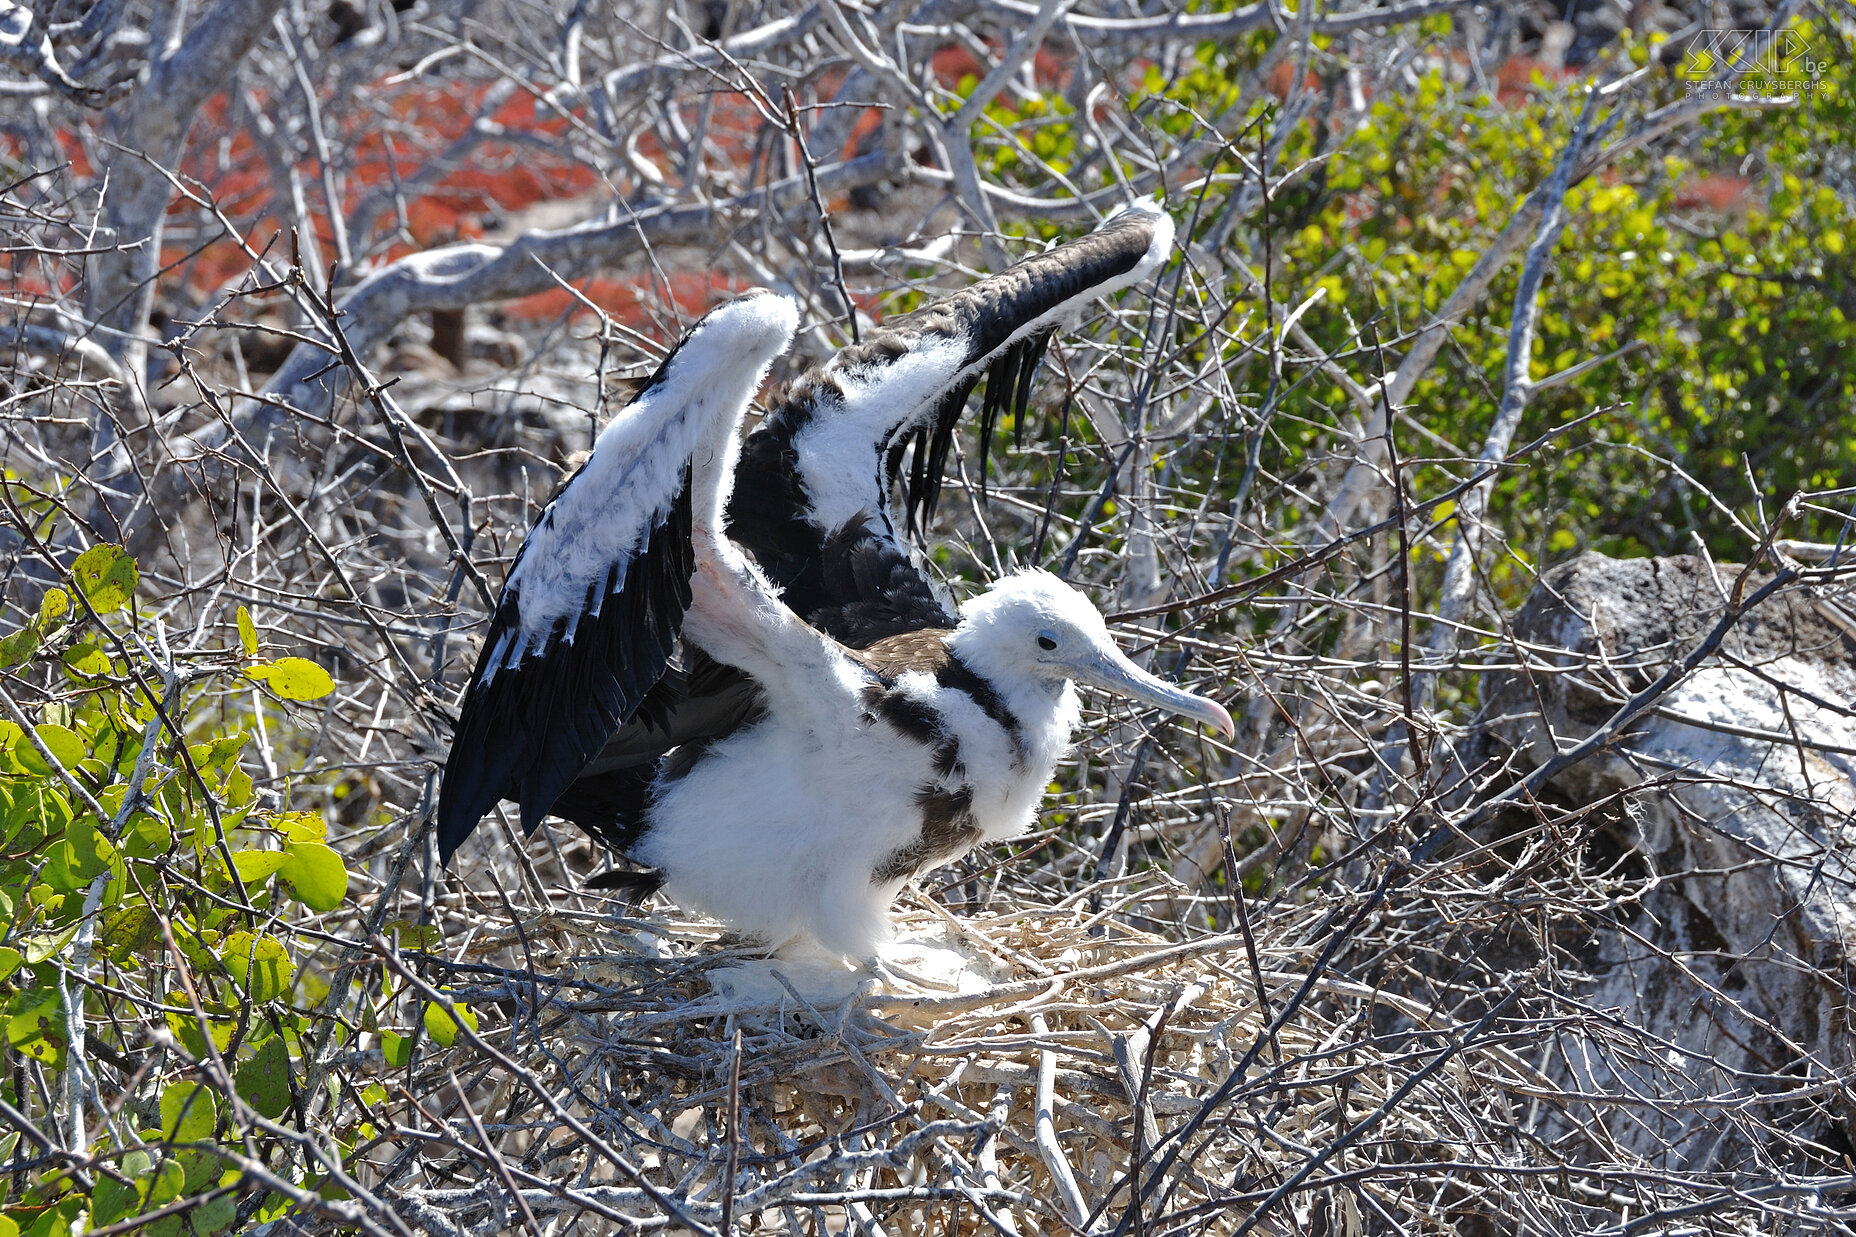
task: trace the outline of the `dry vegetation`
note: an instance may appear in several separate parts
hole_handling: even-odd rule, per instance
[[[1642,36],[1706,24],[1705,15],[1645,6],[1635,42],[1458,2],[1203,13],[1066,3],[523,4],[48,3],[29,11],[0,3],[0,322],[7,631],[41,633],[5,646],[8,925],[3,1229],[134,1231],[702,1232],[1505,1233],[1848,1232],[1856,1212],[1851,1041],[1839,997],[1807,1011],[1778,1004],[1737,941],[1661,933],[1685,905],[1642,825],[1708,770],[1657,767],[1627,790],[1565,780],[1663,710],[1693,675],[1738,665],[1737,624],[1780,603],[1847,616],[1846,492],[1720,495],[1708,537],[1764,574],[1726,572],[1707,624],[1632,664],[1556,657],[1509,621],[1556,545],[1538,519],[1562,459],[1656,456],[1620,395],[1541,415],[1541,399],[1640,349],[1596,338],[1564,364],[1529,363],[1572,297],[1555,252],[1595,187],[1643,183],[1721,116],[1797,105],[1729,63],[1692,91]],[[1161,194],[1181,224],[1183,260],[1056,342],[1018,446],[961,453],[927,545],[957,594],[1019,564],[1045,564],[1087,587],[1151,664],[1230,703],[1241,732],[1228,748],[1151,718],[1096,714],[1033,835],[929,875],[899,911],[906,931],[972,958],[959,993],[812,987],[660,903],[636,913],[577,887],[604,859],[565,828],[523,842],[499,819],[442,872],[427,831],[453,705],[502,572],[538,506],[626,389],[712,296],[758,283],[792,292],[806,311],[787,375],[828,355],[857,329],[1090,223],[1130,194]],[[1436,107],[1432,87],[1507,89],[1523,56],[1512,179],[1478,206],[1439,190],[1423,209],[1470,219],[1415,317],[1349,237],[1322,263],[1299,250],[1343,136]],[[1797,850],[1724,859],[1810,873],[1794,900],[1841,924],[1851,743],[1805,723],[1751,737],[1813,771]],[[233,853],[297,854],[300,811],[318,813],[348,872],[340,905]],[[1741,1056],[1592,995],[1622,971],[1681,998]],[[1837,930],[1757,956],[1840,994],[1848,966]],[[141,569],[123,614],[72,566],[96,544],[126,545]],[[82,824],[121,857],[75,874],[61,904],[35,892]],[[1591,716],[1545,760],[1519,740],[1577,687]],[[232,928],[278,942],[289,958],[275,986],[233,966]],[[137,721],[101,759],[84,702],[109,689]],[[287,654],[330,671],[326,696],[266,672]],[[32,778],[70,798],[64,820],[20,808]],[[1848,16],[1809,11],[1819,42],[1848,53]],[[191,1081],[218,1093],[203,1124],[170,1107]],[[70,763],[33,726],[59,725],[91,745]],[[1462,363],[1479,385],[1437,396],[1436,370]],[[49,588],[85,603],[75,620],[42,618]],[[1409,411],[1442,398],[1475,406],[1456,421]],[[128,841],[144,817],[169,829],[166,848]],[[184,747],[239,732],[232,755]],[[1847,204],[1847,166],[1822,181]]]

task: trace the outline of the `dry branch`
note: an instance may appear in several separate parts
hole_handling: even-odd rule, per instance
[[[167,1088],[202,1081],[224,1098],[209,1146],[223,1172],[94,1231],[125,1234],[168,1221],[247,1232],[275,1205],[295,1232],[1226,1233],[1848,1231],[1856,1187],[1839,1150],[1856,1097],[1844,1018],[1855,674],[1831,655],[1856,644],[1846,547],[1784,526],[1805,513],[1848,527],[1846,489],[1749,515],[1705,494],[1748,568],[1665,567],[1714,589],[1651,634],[1608,626],[1624,609],[1509,614],[1532,584],[1500,482],[1585,448],[1615,401],[1528,430],[1547,389],[1642,349],[1632,340],[1536,379],[1527,358],[1556,299],[1570,188],[1682,149],[1719,109],[1773,105],[1716,91],[1678,97],[1661,69],[1553,78],[1534,88],[1546,144],[1428,318],[1374,319],[1320,280],[1380,278],[1348,244],[1318,273],[1285,260],[1306,210],[1378,107],[1410,110],[1423,74],[1468,90],[1490,46],[1521,46],[1466,2],[1134,11],[1083,0],[672,6],[657,17],[573,3],[142,6],[123,0],[29,14],[0,0],[0,91],[40,110],[0,119],[19,169],[5,193],[3,636],[19,632],[86,545],[133,538],[143,562],[135,623],[105,652],[144,668],[131,769],[66,764],[40,732],[97,688],[53,666],[4,668],[5,759],[30,760],[112,840],[163,786],[201,795],[223,884],[134,861],[166,909],[145,966],[113,944],[103,875],[77,887],[75,931],[55,958],[62,1065],[11,1052],[0,1112],[10,1188],[133,1181],[129,1158],[191,1155],[162,1136]],[[438,870],[429,828],[454,697],[510,556],[550,491],[692,312],[745,283],[775,284],[810,308],[792,368],[1143,193],[1165,194],[1184,241],[1165,277],[1060,335],[1013,450],[961,443],[931,562],[958,595],[1019,561],[1057,567],[1104,602],[1133,650],[1249,712],[1229,747],[1098,712],[1034,834],[930,874],[900,916],[907,948],[957,974],[948,989],[877,991],[847,970],[761,952],[665,905],[610,902],[581,881],[605,859],[565,829],[491,838]],[[348,899],[314,915],[237,875],[225,791],[202,776],[186,718],[240,728],[256,816],[313,810],[348,866]],[[1484,427],[1405,408],[1523,252]],[[298,969],[287,1002],[242,1002],[180,905],[241,915],[287,943]],[[238,1091],[253,1024],[288,1008],[288,1107],[267,1119]],[[240,668],[246,622],[263,651],[314,660],[337,684],[315,707],[283,707]],[[472,174],[560,173],[526,208],[441,212]],[[1162,91],[1222,55],[1244,66],[1204,116]],[[1753,903],[1751,888],[1782,909],[1718,942],[1693,927],[1699,907]],[[271,196],[256,206],[216,161],[248,147]],[[420,128],[424,86],[450,89],[448,128]],[[524,318],[511,301],[567,288],[555,317]]]

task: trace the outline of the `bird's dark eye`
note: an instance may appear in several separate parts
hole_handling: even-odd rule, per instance
[[[1037,638],[1037,642],[1040,648],[1046,651],[1056,650],[1058,644],[1057,640],[1048,635],[1040,634]]]

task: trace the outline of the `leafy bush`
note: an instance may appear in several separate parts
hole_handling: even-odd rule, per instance
[[[1856,147],[1856,51],[1844,26],[1800,22],[1797,38],[1820,52],[1822,74],[1793,106],[1715,111],[1678,143],[1625,156],[1567,193],[1568,228],[1549,263],[1531,364],[1537,391],[1517,442],[1602,408],[1594,423],[1506,474],[1491,499],[1495,521],[1536,566],[1590,547],[1625,555],[1693,552],[1697,536],[1717,555],[1744,555],[1744,530],[1726,513],[1845,483],[1856,463],[1845,424],[1856,399],[1856,202],[1848,192],[1848,151]],[[1231,137],[1212,169],[1224,177],[1183,203],[1201,246],[1221,242],[1193,264],[1209,304],[1238,304],[1220,348],[1241,402],[1231,421],[1259,435],[1264,476],[1295,480],[1323,467],[1357,411],[1320,357],[1290,356],[1280,384],[1258,363],[1287,311],[1319,295],[1299,321],[1315,344],[1365,387],[1399,356],[1551,169],[1570,137],[1583,93],[1578,79],[1519,56],[1481,83],[1466,74],[1450,16],[1424,22],[1412,59],[1415,89],[1372,97],[1365,122],[1342,130],[1328,124],[1348,57],[1312,57],[1307,89],[1328,103],[1285,116],[1280,99],[1288,65],[1277,62],[1270,93],[1238,89],[1269,60],[1273,37],[1204,44],[1169,75],[1150,65],[1133,109],[1178,139],[1202,133],[1209,116]],[[1411,393],[1403,436],[1411,453],[1430,457],[1439,443],[1474,452],[1499,404],[1519,258],[1497,278]],[[990,147],[989,175],[1036,185],[1071,173],[1079,124],[1060,96],[992,105],[997,131],[1035,121],[1031,139]],[[1691,88],[1687,66],[1661,43],[1624,31],[1619,58],[1649,71],[1645,108],[1681,101]],[[1458,484],[1460,468],[1414,467],[1411,478],[1421,499]],[[1788,534],[1836,541],[1839,521],[1807,513]],[[1255,166],[1273,132],[1271,205],[1258,205]],[[1534,577],[1497,562],[1494,582],[1517,602]],[[1176,345],[1185,352],[1205,346],[1188,314]],[[1267,271],[1278,312],[1252,311]],[[1024,230],[1048,240],[1062,229],[1032,220]],[[1253,215],[1226,218],[1248,192]]]
[[[0,649],[7,682],[0,690],[0,915],[5,921],[0,970],[9,1070],[0,1086],[10,1131],[0,1138],[0,1155],[10,1166],[0,1237],[47,1237],[149,1217],[139,1232],[209,1234],[289,1205],[322,1186],[330,1167],[326,1144],[291,1166],[318,1107],[305,1069],[334,1027],[312,1014],[329,987],[316,962],[331,937],[313,929],[313,917],[339,910],[349,878],[318,813],[287,810],[284,776],[259,785],[247,768],[257,710],[327,697],[335,685],[323,667],[301,657],[264,657],[259,632],[241,606],[236,646],[206,651],[137,613],[138,566],[117,546],[96,545],[75,556]]]

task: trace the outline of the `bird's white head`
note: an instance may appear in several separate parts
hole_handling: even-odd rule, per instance
[[[949,642],[951,650],[977,673],[1000,686],[1028,681],[1057,692],[1069,681],[1093,686],[1137,702],[1205,722],[1231,738],[1235,728],[1227,711],[1217,702],[1180,689],[1139,668],[1120,651],[1099,612],[1083,595],[1048,572],[1033,570],[1012,574],[961,607],[961,622]]]

